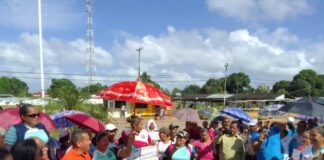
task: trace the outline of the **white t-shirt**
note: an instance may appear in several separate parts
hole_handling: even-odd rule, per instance
[[[292,157],[293,160],[298,160],[306,158],[311,158],[312,154],[312,145],[308,145],[310,146],[306,146],[302,148],[299,147],[299,148],[293,150]]]
[[[161,141],[160,140],[157,144],[157,148],[159,153],[164,153],[169,146],[169,145],[174,144],[170,139],[168,143],[166,143],[166,144]]]
[[[161,138],[159,138],[159,133],[157,131],[153,131],[149,130],[148,133],[151,139],[152,140],[157,141]]]
[[[302,151],[301,150],[302,158],[311,158],[312,154],[312,145],[308,145],[310,146],[306,146]]]
[[[126,110],[126,106],[124,105],[122,105],[121,108],[122,111],[125,111]]]

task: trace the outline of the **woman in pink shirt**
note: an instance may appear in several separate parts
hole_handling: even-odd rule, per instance
[[[194,141],[192,145],[196,149],[197,157],[198,159],[203,160],[209,160],[214,159],[213,153],[214,149],[214,145],[212,140],[211,140],[207,129],[201,129],[200,136],[201,138],[198,140]]]

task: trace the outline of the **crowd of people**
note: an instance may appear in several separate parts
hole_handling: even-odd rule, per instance
[[[39,114],[38,108],[29,105],[25,105],[20,108],[19,114],[22,120],[20,124],[13,125],[6,131],[0,128],[0,160],[100,160],[133,160],[141,156],[141,150],[145,147],[156,147],[156,159],[165,160],[190,160],[194,159],[199,160],[323,160],[324,146],[323,126],[320,126],[316,120],[302,121],[296,121],[290,118],[287,122],[263,121],[252,120],[251,122],[245,123],[240,120],[232,120],[228,117],[224,117],[210,121],[204,121],[201,126],[196,122],[187,122],[183,128],[173,123],[166,127],[158,128],[157,124],[153,120],[149,120],[146,126],[142,117],[134,116],[128,117],[127,120],[130,124],[129,128],[121,129],[121,137],[115,137],[118,129],[115,125],[110,123],[105,126],[105,130],[95,134],[86,128],[81,128],[71,131],[68,129],[61,129],[59,132],[59,139],[57,140],[50,135],[45,126],[38,122]]]

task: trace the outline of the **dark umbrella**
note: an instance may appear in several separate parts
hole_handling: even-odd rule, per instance
[[[197,110],[190,108],[180,108],[182,109],[177,109],[173,114],[173,116],[182,121],[198,122],[200,120]]]
[[[65,111],[56,112],[50,116],[53,121],[54,121],[57,128],[67,128],[71,127],[75,125],[74,123],[63,117],[67,115],[80,114],[87,114],[80,111],[74,110],[63,110]]]
[[[317,118],[319,121],[319,123],[324,123],[324,118],[316,117],[314,117],[303,115],[299,115],[295,117],[296,119],[301,120],[305,120],[306,121],[310,119],[314,119]]]
[[[323,117],[324,111],[324,106],[318,103],[311,101],[313,100],[307,99],[309,100],[303,100],[292,102],[290,102],[285,105],[281,108],[279,110],[281,111],[295,113],[309,116],[316,117]]]
[[[219,115],[215,117],[214,118],[212,121],[216,121],[221,122],[224,120],[224,116],[220,115]]]
[[[210,119],[216,116],[217,115],[212,112],[208,110],[204,109],[200,109],[198,112],[199,116],[207,119]]]
[[[96,133],[101,131],[105,130],[103,124],[98,120],[93,117],[90,116],[85,114],[75,114],[71,115],[65,115],[64,117],[69,120],[76,124],[77,125],[91,129],[92,131]]]

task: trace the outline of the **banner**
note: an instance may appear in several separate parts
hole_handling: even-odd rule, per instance
[[[157,160],[159,159],[157,155],[158,151],[157,153],[157,147],[155,146],[148,146],[146,147],[142,147],[140,150],[140,157],[136,158],[136,160]]]

